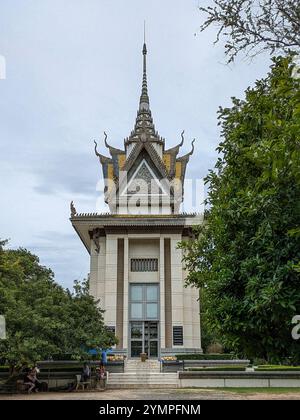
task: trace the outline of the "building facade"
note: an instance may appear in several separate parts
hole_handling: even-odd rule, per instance
[[[95,142],[95,152],[102,168],[105,185],[105,202],[109,205],[110,213],[104,215],[92,214],[78,214],[72,202],[71,207],[71,222],[90,255],[91,262],[90,281],[90,292],[98,301],[104,312],[105,323],[118,337],[117,352],[125,354],[130,358],[139,357],[141,353],[146,353],[151,359],[167,355],[189,352],[201,352],[200,312],[199,295],[197,288],[185,287],[186,274],[182,262],[182,250],[178,248],[179,241],[192,239],[192,226],[202,224],[202,216],[194,214],[181,214],[180,209],[184,195],[184,184],[187,165],[194,151],[194,141],[190,153],[180,157],[180,150],[184,142],[184,132],[178,146],[167,150],[165,141],[156,131],[151,113],[147,81],[147,47],[144,43],[143,52],[143,76],[142,91],[135,126],[129,137],[125,139],[123,150],[109,146],[105,133],[105,144],[111,156],[107,157],[98,152],[98,146]]]

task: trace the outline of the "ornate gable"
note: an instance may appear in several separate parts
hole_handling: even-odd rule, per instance
[[[131,179],[129,177],[123,191],[120,188],[120,195],[125,196],[125,195],[130,196],[137,195],[141,196],[162,195],[167,195],[168,193],[165,189],[163,185],[149,165],[146,159],[143,159],[133,175]]]
[[[151,112],[148,92],[146,58],[148,52],[144,43],[143,52],[143,81],[139,107],[134,128],[129,137],[124,140],[124,150],[117,149],[109,145],[107,141],[107,134],[105,133],[105,146],[109,151],[111,159],[99,153],[97,148],[98,144],[95,142],[95,152],[103,168],[103,176],[105,180],[105,201],[110,207],[112,213],[129,212],[131,204],[128,197],[139,198],[139,202],[132,204],[138,206],[140,213],[148,212],[150,203],[156,202],[154,206],[155,211],[171,214],[178,213],[183,199],[183,187],[188,162],[194,151],[194,141],[191,153],[182,157],[178,157],[180,150],[184,143],[184,131],[181,135],[181,143],[171,149],[165,150],[165,140],[156,131]],[[158,193],[149,190],[151,185]]]

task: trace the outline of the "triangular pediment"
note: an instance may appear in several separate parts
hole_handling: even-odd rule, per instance
[[[127,180],[127,184],[123,187],[121,195],[124,196],[129,196],[137,194],[140,196],[144,196],[153,195],[151,196],[159,195],[163,195],[168,196],[167,192],[155,173],[155,168],[151,168],[151,166],[144,157],[141,161],[135,170]]]
[[[123,171],[129,173],[131,172],[133,167],[136,167],[137,162],[139,164],[141,160],[141,156],[144,156],[148,162],[151,160],[150,166],[155,167],[155,171],[157,171],[160,177],[164,178],[168,178],[168,173],[164,164],[161,158],[158,154],[153,145],[149,142],[138,142],[134,147],[128,159],[127,159],[123,168]]]

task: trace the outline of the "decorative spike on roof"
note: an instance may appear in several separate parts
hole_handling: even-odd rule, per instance
[[[145,110],[149,110],[149,108],[150,102],[148,93],[147,76],[147,48],[145,43],[144,42],[143,51],[143,76],[142,91],[140,99],[140,106],[139,110],[141,111]]]
[[[147,73],[147,47],[145,41],[144,43],[142,52],[143,56],[143,74],[142,89],[140,99],[139,108],[136,119],[134,130],[131,132],[130,137],[125,140],[125,147],[132,143],[143,142],[152,142],[159,143],[164,147],[165,140],[161,138],[156,130],[153,120],[152,115],[150,108],[150,101],[148,92]]]
[[[111,155],[113,159],[115,155],[124,154],[126,153],[124,151],[113,147],[109,145],[107,141],[108,137],[108,136],[105,131],[104,133],[105,139],[105,145],[108,150],[109,148],[110,155],[111,153]]]

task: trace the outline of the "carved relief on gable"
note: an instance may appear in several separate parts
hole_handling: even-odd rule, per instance
[[[151,193],[151,189],[153,182],[154,178],[150,171],[147,167],[145,163],[144,162],[134,178],[130,183],[129,187],[128,188],[128,194],[137,194],[135,193],[143,194],[147,194]]]

